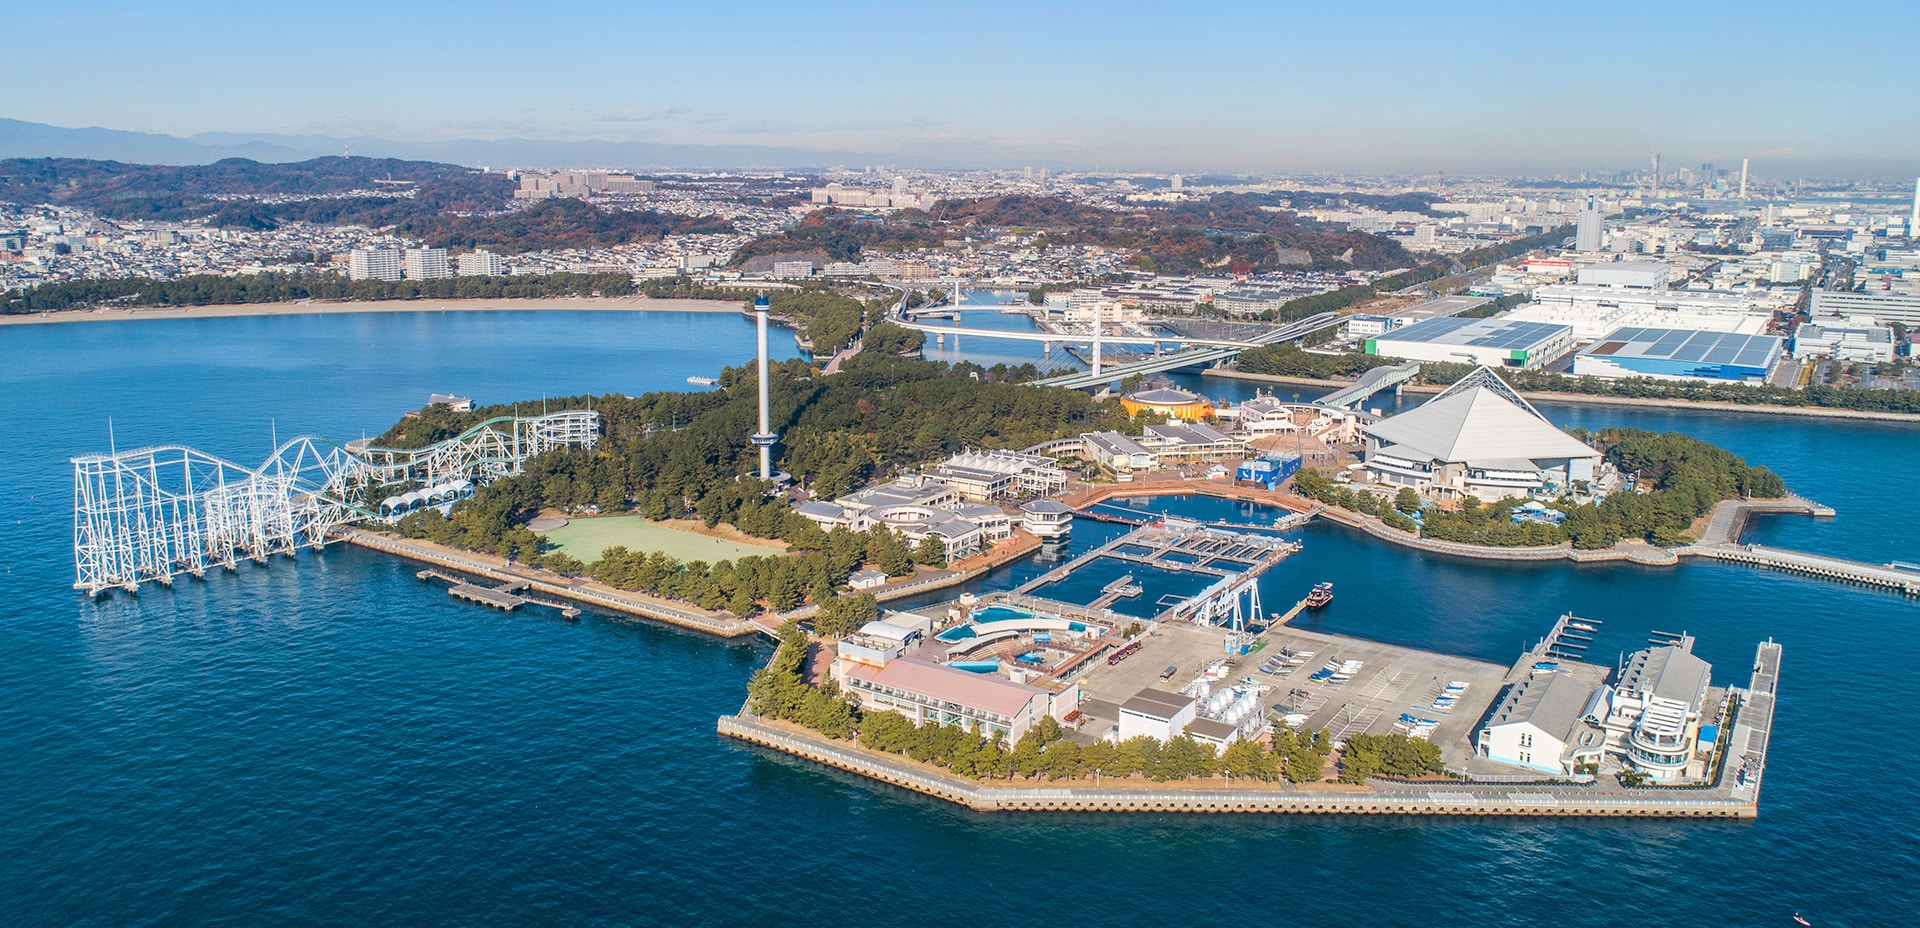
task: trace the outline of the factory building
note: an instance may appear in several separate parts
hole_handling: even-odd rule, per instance
[[[1576,344],[1590,342],[1618,328],[1633,326],[1644,327],[1700,329],[1755,335],[1765,333],[1776,309],[1785,307],[1785,297],[1757,291],[1743,294],[1708,291],[1642,289],[1582,284],[1561,284],[1536,288],[1532,302],[1516,308],[1501,317],[1509,320],[1571,325]]]
[[[1579,285],[1660,290],[1667,288],[1672,268],[1666,262],[1650,261],[1624,261],[1593,264],[1581,268],[1577,273],[1576,281]]]
[[[1406,326],[1366,340],[1365,353],[1381,356],[1433,362],[1467,362],[1490,367],[1514,369],[1535,369],[1567,353],[1573,346],[1573,331],[1570,326],[1547,323],[1519,322],[1501,318],[1468,318],[1444,317]]]
[[[1614,379],[1634,377],[1689,381],[1763,383],[1783,354],[1785,342],[1780,337],[1682,329],[1629,327],[1615,330],[1577,354],[1572,371],[1576,375]]]
[[[1813,290],[1809,315],[1815,319],[1837,316],[1845,317],[1849,323],[1886,326],[1896,323],[1912,328],[1920,328],[1920,293],[1879,292],[1863,293]]]
[[[1838,361],[1885,363],[1893,361],[1895,341],[1892,328],[1874,326],[1852,327],[1832,326],[1809,323],[1798,326],[1791,343],[1791,353],[1794,358],[1825,357]]]

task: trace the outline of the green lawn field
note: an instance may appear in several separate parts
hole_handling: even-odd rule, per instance
[[[723,560],[737,560],[746,556],[773,556],[782,553],[779,549],[713,538],[649,522],[643,516],[624,515],[573,519],[567,525],[554,531],[540,533],[542,537],[570,556],[589,563],[599,559],[604,548],[622,545],[634,551],[660,551],[683,562],[701,560],[711,564]]]

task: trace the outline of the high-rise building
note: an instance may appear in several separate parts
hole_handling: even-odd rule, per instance
[[[1575,244],[1577,252],[1598,252],[1602,246],[1601,214],[1597,196],[1589,195],[1578,213]]]
[[[1748,165],[1748,159],[1743,158],[1741,164],[1738,194],[1738,198],[1744,200],[1747,195]]]
[[[407,249],[404,258],[404,271],[406,278],[416,280],[448,278],[452,276],[446,248],[422,248],[420,249]]]
[[[394,281],[401,279],[403,267],[401,252],[397,249],[382,247],[352,249],[349,253],[348,272],[350,279],[357,280],[372,279]]]
[[[504,264],[500,256],[489,251],[482,250],[457,256],[457,274],[462,277],[477,276],[500,276],[505,273]]]
[[[1909,238],[1920,238],[1920,179],[1916,179],[1915,195],[1907,230]]]
[[[1183,175],[1179,174],[1173,174],[1170,180],[1170,190],[1179,191],[1183,189],[1184,181]]]

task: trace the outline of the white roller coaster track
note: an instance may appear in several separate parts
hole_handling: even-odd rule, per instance
[[[284,443],[258,468],[248,468],[185,446],[167,445],[73,458],[75,588],[94,596],[112,587],[134,591],[144,581],[168,583],[181,572],[202,575],[206,569],[325,544],[335,527],[375,516],[366,502],[370,489],[409,483],[429,485],[460,478],[482,483],[521,471],[525,459],[559,447],[593,448],[600,432],[599,414],[577,409],[535,417],[500,417],[478,424],[460,435],[425,448],[406,450],[337,444],[307,435]]]

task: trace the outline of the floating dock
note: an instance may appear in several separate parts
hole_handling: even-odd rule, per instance
[[[556,610],[564,617],[570,619],[577,618],[581,613],[581,609],[568,604],[540,599],[526,595],[531,584],[524,580],[513,580],[491,587],[479,585],[461,577],[434,569],[416,571],[416,578],[424,581],[439,580],[450,584],[449,595],[454,598],[511,612],[528,605],[538,605]]]
[[[1186,520],[1168,519],[1140,527],[1014,589],[1014,595],[1025,596],[1050,583],[1061,581],[1100,558],[1109,558],[1169,572],[1215,577],[1219,582],[1199,597],[1184,598],[1155,617],[1156,621],[1213,615],[1221,599],[1237,595],[1273,566],[1300,550],[1300,544],[1269,536],[1231,531]],[[1115,582],[1104,589],[1091,608],[1105,608],[1122,598],[1140,595],[1137,584]]]

